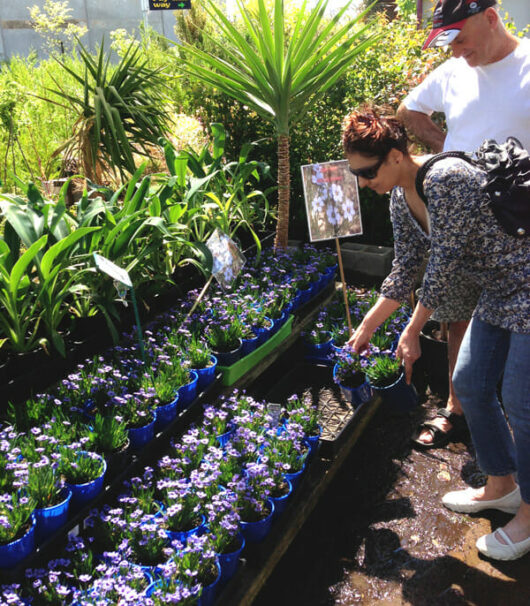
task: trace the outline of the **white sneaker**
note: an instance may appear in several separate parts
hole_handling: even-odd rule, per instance
[[[500,560],[515,560],[530,552],[530,537],[522,541],[514,543],[502,528],[498,528],[494,533],[482,536],[476,541],[476,547],[482,554],[490,558]],[[506,545],[500,542],[495,535],[497,532],[506,541]]]
[[[498,499],[477,501],[472,498],[475,493],[475,489],[469,488],[464,490],[449,492],[442,497],[443,504],[448,508],[456,512],[463,513],[476,513],[488,509],[495,509],[512,514],[516,513],[521,503],[521,498],[519,485],[513,491]]]

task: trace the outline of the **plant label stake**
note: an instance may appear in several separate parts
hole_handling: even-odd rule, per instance
[[[277,403],[269,403],[267,406],[267,410],[269,414],[270,414],[272,418],[272,422],[274,426],[278,426],[280,422],[281,410],[281,405]]]
[[[131,293],[131,300],[134,312],[139,347],[142,360],[147,367],[144,343],[135,293],[132,282],[127,271],[121,268],[109,260],[98,253],[93,254],[94,261],[98,270],[110,276],[113,280],[118,292],[118,296],[122,299],[126,306],[126,293],[129,289]]]
[[[311,242],[329,239],[335,239],[341,281],[349,334],[350,338],[352,334],[351,318],[347,299],[347,293],[339,238],[363,234],[362,221],[357,179],[351,175],[347,160],[342,160],[301,166],[305,202],[310,238]]]
[[[338,259],[340,278],[341,276],[343,299],[345,307],[348,327],[348,332],[350,339],[352,335],[352,327],[351,318],[348,301],[346,283],[344,273],[343,263],[342,258],[340,246],[338,237],[335,238]]]
[[[186,317],[184,322],[190,317],[206,293],[214,277],[215,277],[221,287],[225,290],[229,289],[231,284],[239,274],[246,262],[246,259],[233,240],[226,234],[216,229],[206,243],[206,246],[211,253],[213,259],[212,268],[212,272],[209,278]]]

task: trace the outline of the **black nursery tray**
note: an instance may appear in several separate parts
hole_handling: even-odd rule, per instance
[[[345,400],[338,385],[333,382],[331,366],[321,364],[313,364],[305,362],[300,362],[283,375],[265,395],[266,401],[282,403],[293,394],[297,394],[304,401],[308,400],[320,409],[322,432],[320,439],[320,449],[319,454],[321,458],[334,459],[353,427],[352,422],[356,414],[360,412],[362,407],[355,409]],[[362,406],[371,406],[371,401]]]

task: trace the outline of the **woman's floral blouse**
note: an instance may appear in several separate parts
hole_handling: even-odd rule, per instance
[[[403,190],[399,187],[395,187],[392,192],[390,203],[390,212],[393,228],[395,253],[391,272],[384,281],[381,287],[381,296],[401,302],[407,301],[414,287],[419,274],[427,260],[431,243],[430,238],[412,215],[407,204]],[[468,277],[461,273],[452,275],[446,297],[441,301],[432,317],[438,321],[443,322],[469,321],[475,308],[481,288],[470,282]]]
[[[530,238],[518,238],[508,235],[497,222],[489,207],[487,194],[482,191],[486,178],[484,173],[463,160],[450,158],[437,162],[427,173],[424,183],[424,190],[428,199],[431,227],[431,253],[424,278],[420,301],[426,308],[435,309],[444,299],[453,275],[462,272],[483,288],[474,315],[486,322],[519,333],[530,333]]]

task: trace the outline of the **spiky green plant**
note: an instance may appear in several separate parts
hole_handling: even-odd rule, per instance
[[[354,58],[380,37],[372,33],[370,24],[360,25],[365,12],[343,23],[342,18],[351,4],[351,0],[330,20],[324,19],[328,0],[319,0],[316,5],[309,8],[303,3],[298,13],[291,33],[287,35],[283,0],[275,0],[272,16],[265,0],[257,0],[257,10],[253,11],[246,7],[241,0],[237,0],[243,31],[239,29],[225,14],[223,7],[213,0],[205,0],[204,8],[216,22],[223,36],[210,42],[219,50],[216,55],[184,42],[186,55],[182,68],[185,73],[221,91],[249,107],[274,125],[277,138],[278,168],[278,217],[275,248],[286,248],[288,239],[290,184],[289,146],[291,129],[322,94],[333,86],[350,67]]]

